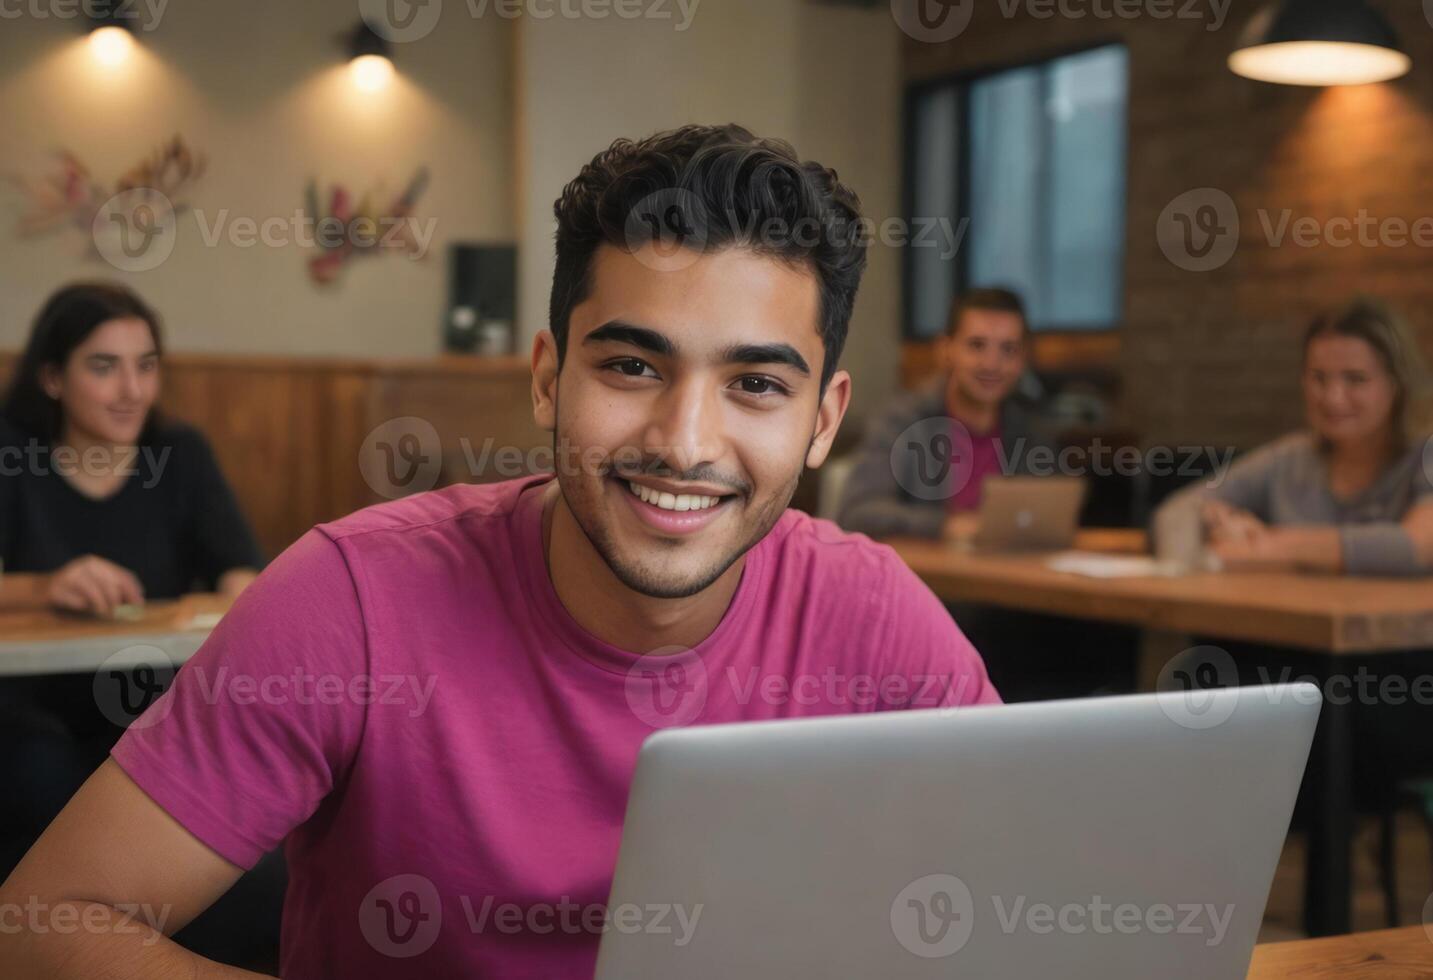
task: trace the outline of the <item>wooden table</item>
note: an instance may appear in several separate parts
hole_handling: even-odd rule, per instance
[[[1433,583],[1428,580],[1375,579],[1278,573],[1197,573],[1184,576],[1099,579],[1054,571],[1044,566],[1049,555],[986,555],[964,552],[941,542],[903,540],[890,542],[911,568],[945,601],[978,602],[1070,617],[1123,623],[1161,631],[1214,635],[1232,639],[1300,647],[1336,654],[1383,652],[1433,647]],[[1143,545],[1143,532],[1097,530],[1079,535],[1076,548],[1130,552]]]
[[[139,619],[132,621],[100,619],[66,614],[47,609],[0,611],[0,676],[90,672],[107,663],[116,667],[152,666],[163,667],[176,666],[194,654],[210,632],[214,619],[227,610],[231,600],[217,595],[192,595],[178,600],[149,602]],[[122,658],[110,660],[122,652]]]
[[[1346,676],[1355,655],[1433,649],[1433,582],[1277,573],[1229,572],[1100,580],[1052,570],[1044,565],[1049,555],[1000,555],[971,553],[942,542],[897,540],[890,542],[905,561],[943,601],[981,603],[1053,615],[1120,623],[1160,632],[1199,635],[1303,649],[1315,654],[1319,681]],[[1305,928],[1313,936],[1340,935],[1350,929],[1353,745],[1350,700],[1325,700],[1311,757],[1310,798],[1314,808],[1306,879]],[[1080,534],[1076,548],[1133,553],[1144,549],[1143,532],[1097,530]]]
[[[1419,926],[1310,940],[1264,944],[1255,948],[1248,980],[1285,980],[1291,978],[1433,977],[1433,929]]]

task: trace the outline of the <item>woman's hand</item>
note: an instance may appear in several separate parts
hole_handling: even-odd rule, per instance
[[[143,588],[135,575],[119,565],[94,555],[87,555],[71,561],[50,575],[46,591],[46,598],[49,604],[60,608],[103,616],[111,616],[116,607],[127,604],[138,605],[144,602]]]
[[[1268,527],[1254,515],[1218,500],[1208,500],[1204,505],[1200,514],[1209,541],[1216,546],[1227,544],[1242,544],[1256,546],[1268,535]]]

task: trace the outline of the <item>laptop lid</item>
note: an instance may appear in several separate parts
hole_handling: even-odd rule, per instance
[[[759,977],[1003,978],[1244,977],[1319,714],[1319,691],[1304,684],[672,729],[655,734],[643,746],[633,784],[596,972],[599,979]]]
[[[1057,549],[1068,547],[1074,540],[1079,514],[1087,489],[1085,481],[1077,477],[1057,476],[1036,477],[1013,476],[987,480],[983,485],[979,527],[972,544],[981,550],[1016,550]]]

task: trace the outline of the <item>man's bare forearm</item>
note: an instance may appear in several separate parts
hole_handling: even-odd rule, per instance
[[[17,980],[263,980],[263,975],[212,962],[185,949],[132,914],[101,903],[79,901],[21,904],[8,896],[0,904],[0,975]]]

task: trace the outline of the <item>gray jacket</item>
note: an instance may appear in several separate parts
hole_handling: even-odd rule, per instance
[[[845,529],[878,538],[905,536],[939,538],[947,512],[947,500],[958,488],[952,486],[951,466],[942,463],[949,458],[949,442],[940,442],[949,428],[946,394],[949,377],[943,376],[935,382],[899,397],[885,414],[869,423],[837,508],[836,521]],[[1014,395],[1002,404],[1000,417],[1003,475],[1030,474],[1031,450],[1054,453],[1055,443],[1049,424],[1039,417],[1032,401]],[[944,483],[934,478],[945,471]]]
[[[1374,484],[1350,501],[1338,500],[1331,491],[1324,461],[1312,433],[1298,432],[1279,439],[1247,454],[1213,477],[1180,490],[1157,510],[1152,527],[1159,556],[1186,565],[1196,564],[1203,544],[1202,507],[1207,500],[1216,500],[1249,512],[1268,525],[1335,525],[1340,533],[1345,571],[1351,575],[1392,576],[1426,575],[1432,570],[1420,562],[1415,544],[1400,523],[1410,509],[1433,498],[1433,439],[1417,438]]]

